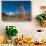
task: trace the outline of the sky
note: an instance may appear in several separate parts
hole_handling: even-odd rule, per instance
[[[21,0],[1,0],[4,1],[23,1]],[[30,0],[22,0],[25,1],[32,1]]]
[[[24,12],[26,13],[30,13],[31,11],[31,1],[2,1],[2,12],[6,14],[8,13],[12,13],[10,12],[17,14],[15,13],[20,13],[21,15],[22,9],[21,11],[22,4],[24,7]]]

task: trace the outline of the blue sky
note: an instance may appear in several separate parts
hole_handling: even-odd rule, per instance
[[[30,0],[1,0],[4,1],[32,1]]]
[[[5,13],[13,12],[14,13],[18,12],[21,13],[21,7],[23,4],[24,8],[25,13],[30,13],[31,11],[31,2],[29,1],[2,1],[2,12]]]

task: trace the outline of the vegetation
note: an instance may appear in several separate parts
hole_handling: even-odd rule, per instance
[[[9,16],[4,13],[1,14],[4,16]]]
[[[8,35],[8,38],[12,39],[10,38],[13,36],[17,36],[18,31],[17,30],[15,26],[6,26],[5,32],[6,31],[5,33],[7,37]]]
[[[39,15],[35,18],[40,21],[46,20],[46,14],[40,14],[42,15]]]

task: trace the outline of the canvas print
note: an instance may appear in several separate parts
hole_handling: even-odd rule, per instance
[[[31,19],[31,1],[2,1],[2,20],[5,21],[30,21]]]

